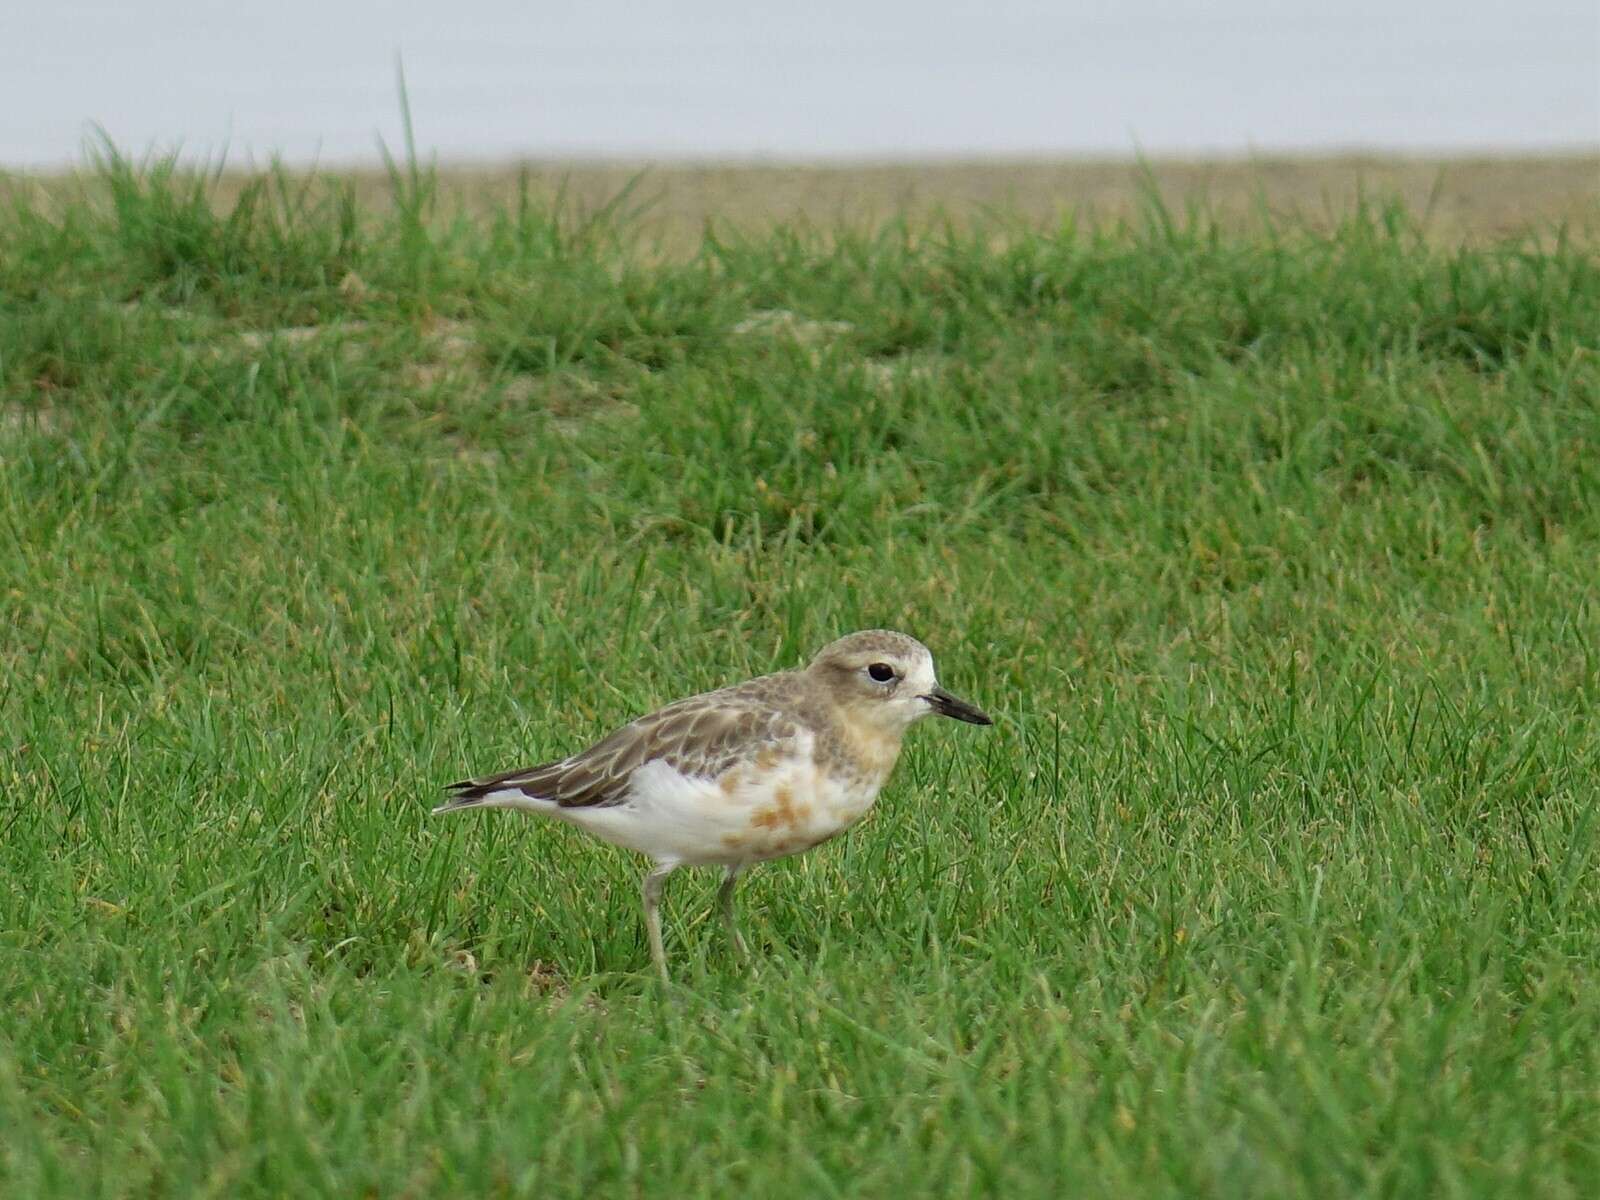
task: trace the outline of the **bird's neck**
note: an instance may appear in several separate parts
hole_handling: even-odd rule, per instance
[[[854,773],[867,780],[879,783],[886,779],[895,765],[901,749],[903,730],[897,727],[886,728],[875,722],[860,719],[854,714],[847,711],[839,714],[837,729],[844,755]]]

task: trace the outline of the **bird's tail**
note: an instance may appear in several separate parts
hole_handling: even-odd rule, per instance
[[[456,793],[451,795],[442,803],[430,809],[430,815],[437,815],[470,808],[489,807],[486,797],[476,795]],[[450,785],[454,787],[459,785]]]
[[[446,801],[430,810],[433,815],[475,808],[513,808],[541,810],[550,808],[553,803],[534,795],[519,785],[521,779],[527,776],[528,771],[523,770],[449,784],[446,790],[450,793]]]

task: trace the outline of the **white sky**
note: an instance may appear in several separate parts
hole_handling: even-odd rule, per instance
[[[681,0],[653,5],[592,2],[394,3],[288,0],[254,5],[147,0],[12,0],[0,16],[0,165],[31,166],[73,163],[93,122],[132,152],[182,145],[197,158],[227,147],[234,161],[281,153],[292,162],[374,162],[378,137],[399,144],[395,59],[403,54],[420,147],[444,160],[564,156],[825,158],[1045,154],[1201,153],[1362,148],[1425,151],[1590,148],[1600,145],[1600,4],[1595,0],[1305,3],[1301,0],[940,3],[936,0],[822,0],[779,6],[757,0]]]

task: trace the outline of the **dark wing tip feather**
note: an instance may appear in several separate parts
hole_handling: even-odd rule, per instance
[[[488,788],[483,787],[483,781],[474,781],[469,780],[454,782],[445,786],[446,800],[430,809],[430,816],[475,806],[488,794]]]
[[[447,785],[446,789],[452,802],[457,802],[478,799],[502,786],[504,781],[498,778],[457,781]]]
[[[496,793],[519,790],[531,798],[556,799],[550,789],[552,768],[559,768],[564,764],[557,762],[516,769],[492,775],[457,781],[446,785],[447,800],[432,810],[436,813],[474,806]]]

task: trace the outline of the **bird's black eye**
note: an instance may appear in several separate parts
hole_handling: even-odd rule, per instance
[[[879,662],[868,666],[867,671],[871,679],[880,683],[887,683],[895,678],[895,671],[891,666],[885,663]]]

